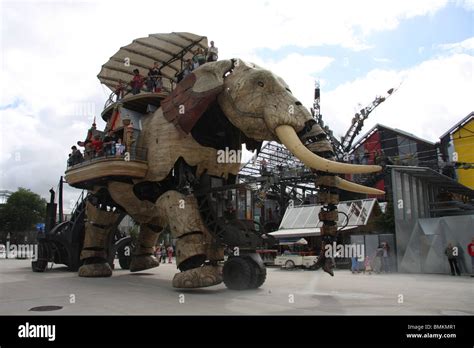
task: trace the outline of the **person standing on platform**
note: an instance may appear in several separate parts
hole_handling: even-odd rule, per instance
[[[147,88],[148,92],[156,92],[158,76],[160,75],[160,71],[158,66],[158,62],[154,62],[154,63],[153,67],[149,69],[147,83]]]
[[[124,97],[126,89],[126,85],[123,80],[119,80],[119,82],[114,91],[114,92],[116,96],[116,101],[118,101],[122,99]]]
[[[207,62],[214,62],[218,60],[218,48],[214,46],[214,41],[211,41],[210,43],[210,47],[208,48],[207,55]]]
[[[138,69],[134,69],[133,72],[134,75],[130,83],[132,90],[133,91],[131,91],[133,95],[136,95],[140,93],[144,83],[144,79],[143,76],[141,76]]]
[[[206,56],[203,49],[199,47],[196,53],[193,58],[193,69],[197,69],[200,66],[206,63]]]
[[[193,70],[193,64],[191,60],[192,59],[188,59],[185,64],[185,66],[183,72],[183,79],[190,74]]]

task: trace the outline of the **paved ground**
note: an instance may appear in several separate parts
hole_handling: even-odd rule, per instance
[[[221,285],[205,289],[182,291],[171,288],[171,280],[176,270],[175,265],[163,264],[158,268],[145,272],[133,274],[118,267],[112,278],[98,279],[80,278],[59,265],[44,273],[32,273],[29,260],[4,260],[0,261],[0,315],[51,314],[59,315],[106,314],[114,315],[133,314],[153,315],[164,314],[189,314],[194,315],[211,314],[330,315],[365,314],[414,315],[463,315],[474,315],[474,279],[469,276],[392,274],[375,275],[353,274],[345,270],[338,270],[333,278],[320,271],[286,271],[275,268],[268,269],[267,280],[261,289],[245,291],[232,291]],[[60,310],[49,312],[30,312],[29,308],[46,305],[63,306]]]

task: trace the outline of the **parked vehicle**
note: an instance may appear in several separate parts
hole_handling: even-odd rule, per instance
[[[275,258],[274,265],[280,266],[284,269],[293,269],[297,267],[309,269],[315,269],[315,265],[317,261],[318,257],[316,256],[303,256],[295,254],[283,254]]]

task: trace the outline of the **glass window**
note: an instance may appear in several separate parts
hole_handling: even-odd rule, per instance
[[[404,215],[406,220],[412,219],[412,212],[410,188],[410,179],[408,175],[406,174],[402,174],[403,192],[403,207]]]
[[[246,190],[238,190],[238,209],[237,207],[238,215],[238,219],[245,219],[246,209]]]

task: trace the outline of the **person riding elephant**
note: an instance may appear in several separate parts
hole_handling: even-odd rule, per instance
[[[113,202],[140,224],[140,232],[130,266],[132,272],[159,266],[159,261],[153,256],[154,246],[164,226],[169,226],[175,245],[176,264],[179,272],[175,274],[172,284],[177,288],[195,288],[215,285],[222,282],[222,269],[218,262],[224,260],[224,246],[220,245],[202,213],[203,200],[190,188],[205,184],[211,178],[219,178],[225,184],[234,184],[240,168],[239,161],[218,161],[218,150],[242,150],[243,143],[250,151],[260,149],[263,141],[276,141],[285,145],[292,153],[317,174],[316,185],[319,191],[319,202],[324,205],[321,213],[323,245],[317,265],[332,275],[333,261],[324,256],[324,245],[334,241],[337,230],[338,189],[371,194],[382,194],[383,191],[355,184],[338,177],[337,174],[356,174],[380,171],[381,166],[371,165],[360,166],[335,162],[333,148],[326,134],[281,78],[254,64],[237,59],[206,63],[193,71],[182,80],[156,111],[141,117],[142,130],[136,146],[147,149],[148,170],[144,179],[110,180],[94,187],[91,192],[104,202]],[[114,211],[103,209],[104,204],[88,205],[84,248],[82,252],[83,265],[78,272],[81,277],[109,276],[113,273],[106,259],[106,236],[114,222]],[[187,173],[177,180],[172,176],[177,172]]]

